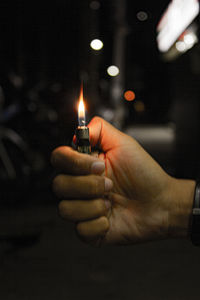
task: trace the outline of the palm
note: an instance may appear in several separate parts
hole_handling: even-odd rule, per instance
[[[106,175],[113,181],[114,185],[113,192],[108,196],[111,201],[112,205],[109,215],[110,228],[105,238],[104,243],[111,243],[124,244],[144,240],[148,240],[154,237],[154,234],[159,237],[162,233],[158,234],[159,228],[158,224],[162,224],[162,218],[165,217],[157,204],[161,191],[157,188],[156,184],[164,172],[150,156],[139,146],[132,138],[126,138],[122,146],[117,147],[108,151],[104,157],[106,168]],[[150,170],[152,164],[156,166],[157,170],[156,174],[152,174],[150,171],[146,172],[147,168]],[[156,186],[155,187],[152,192],[152,185]],[[142,159],[145,163],[140,163]],[[154,232],[154,228],[156,228],[156,232]]]

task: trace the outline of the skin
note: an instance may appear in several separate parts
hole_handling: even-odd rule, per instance
[[[183,180],[174,178],[168,175],[146,151],[131,137],[118,130],[101,118],[95,116],[89,124],[90,132],[90,141],[93,146],[97,146],[102,151],[97,157],[79,153],[68,147],[60,147],[54,150],[51,160],[54,167],[59,170],[59,175],[53,180],[53,189],[55,193],[61,200],[59,207],[60,215],[65,219],[75,222],[78,235],[82,240],[97,246],[101,244],[133,244],[153,240],[175,237],[187,237],[190,217],[192,209],[195,183],[193,180]]]

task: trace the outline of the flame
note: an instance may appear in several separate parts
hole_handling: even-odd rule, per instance
[[[82,118],[85,114],[85,111],[83,99],[83,89],[81,88],[79,99],[79,103],[78,110],[79,117],[82,116]]]
[[[83,86],[81,86],[80,94],[79,98],[78,113],[79,124],[80,126],[84,126],[85,124],[85,110],[83,98]]]

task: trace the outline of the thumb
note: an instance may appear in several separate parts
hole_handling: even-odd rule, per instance
[[[99,117],[95,117],[89,122],[88,126],[90,130],[90,142],[93,147],[96,146],[100,147],[105,153],[114,147],[122,146],[124,134],[113,126],[103,119]]]

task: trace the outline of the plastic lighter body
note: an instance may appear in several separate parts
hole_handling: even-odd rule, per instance
[[[76,139],[77,139],[76,143],[77,151],[81,153],[91,154],[91,147],[89,137],[89,128],[86,126],[78,126],[76,130]]]

